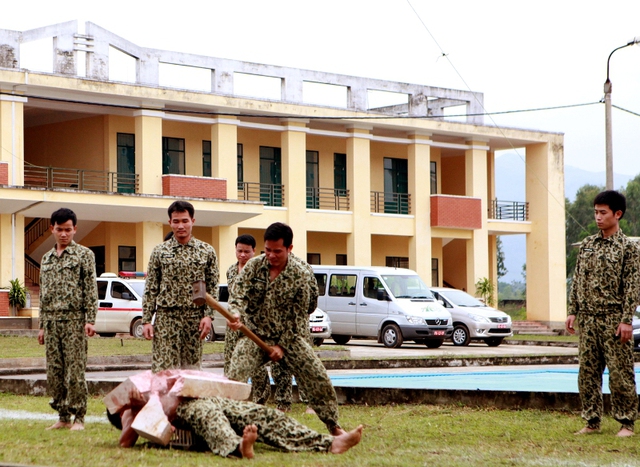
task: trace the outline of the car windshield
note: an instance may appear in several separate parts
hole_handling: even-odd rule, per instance
[[[433,295],[418,275],[382,275],[381,277],[395,298],[422,299],[434,299]]]
[[[457,290],[448,290],[444,291],[440,291],[439,293],[452,303],[457,306],[464,307],[485,307],[486,305],[479,300],[467,293],[463,291]]]

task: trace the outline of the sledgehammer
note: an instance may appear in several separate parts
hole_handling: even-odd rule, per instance
[[[229,321],[233,322],[237,320],[237,316],[233,315],[209,294],[206,291],[206,285],[205,281],[197,281],[193,283],[193,293],[192,298],[194,303],[199,306],[205,305],[205,303],[218,312]],[[243,324],[242,324],[239,330],[258,345],[263,351],[269,355],[271,355],[273,348],[267,344]]]

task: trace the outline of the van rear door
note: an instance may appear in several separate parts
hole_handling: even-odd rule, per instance
[[[382,292],[386,291],[385,287],[380,279],[374,275],[366,273],[362,273],[361,285],[358,291],[356,322],[356,334],[361,336],[376,337],[380,324],[387,316],[389,312],[389,301],[385,300],[378,300],[378,291]]]

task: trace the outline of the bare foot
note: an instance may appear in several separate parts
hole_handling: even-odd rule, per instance
[[[578,431],[573,434],[578,435],[583,435],[588,434],[599,433],[601,429],[591,428],[587,426]]]
[[[305,411],[305,414],[309,414],[313,415],[317,413],[315,411],[312,407],[308,406],[307,407]]]
[[[80,422],[74,422],[72,426],[70,428],[71,431],[79,431],[84,430],[84,424]]]
[[[330,431],[330,434],[333,436],[337,436],[342,435],[347,433],[345,430],[338,426],[334,426]]]
[[[241,441],[239,447],[240,452],[243,458],[252,459],[254,456],[253,446],[258,436],[257,429],[257,425],[247,425],[243,431],[243,436]]]
[[[59,421],[47,428],[45,429],[48,430],[54,430],[61,429],[70,428],[73,426],[70,424],[72,423]]]
[[[634,436],[634,432],[631,430],[625,427],[622,427],[619,431],[616,436],[621,437],[629,437]]]
[[[334,454],[340,454],[345,452],[359,443],[361,440],[363,428],[363,425],[359,425],[357,428],[349,432],[336,436],[335,437],[331,446],[330,452]]]

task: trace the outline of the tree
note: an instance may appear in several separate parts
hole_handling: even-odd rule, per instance
[[[508,272],[504,262],[505,261],[505,257],[500,236],[496,238],[497,262],[497,275],[498,279],[506,275]]]
[[[486,304],[489,306],[494,306],[494,286],[492,282],[487,278],[485,277],[478,280],[475,285],[476,289],[476,294],[481,296]]]

